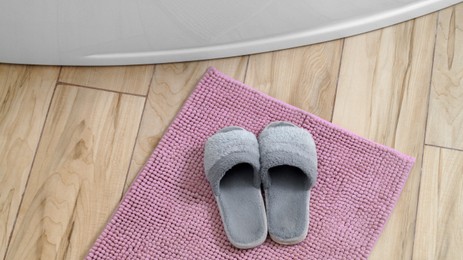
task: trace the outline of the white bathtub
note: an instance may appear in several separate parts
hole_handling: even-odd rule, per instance
[[[221,0],[45,0],[41,1],[21,0],[1,0],[0,5],[0,62],[32,64],[71,65],[110,65],[156,63],[207,59],[248,54],[292,47],[330,40],[364,32],[407,20],[458,3],[462,0],[295,0],[282,1],[246,0],[225,1]]]

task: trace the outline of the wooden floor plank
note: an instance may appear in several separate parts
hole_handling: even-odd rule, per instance
[[[412,254],[414,228],[419,184],[419,177],[424,138],[429,85],[432,62],[437,14],[433,14],[411,21],[376,31],[345,39],[334,113],[333,122],[360,135],[375,141],[395,148],[417,158],[416,165],[410,175],[396,207],[372,253],[369,259],[410,259]]]
[[[12,231],[30,170],[53,93],[59,75],[59,67],[20,66],[16,65],[0,65],[0,182],[0,260],[5,255],[9,238]]]
[[[434,145],[459,149],[463,149],[463,87],[463,3],[458,5],[444,10],[439,13],[439,19],[434,62],[434,67],[432,77],[432,84],[427,129],[426,143]]]
[[[63,85],[59,85],[55,93],[32,170],[7,254],[7,259],[82,259],[110,216],[119,199],[127,172],[143,108],[144,98],[130,95],[119,94],[103,91]]]
[[[255,88],[283,101],[319,116],[327,120],[331,120],[332,113],[340,62],[343,40],[339,40],[308,46],[273,52],[251,55],[246,78],[246,83]]]
[[[129,93],[139,95],[146,95],[154,69],[154,65],[143,65],[141,66],[124,66],[102,67],[63,67],[59,81],[61,82],[102,89],[118,92]]]
[[[127,189],[152,152],[162,136],[164,132],[181,107],[188,96],[208,67],[213,66],[228,75],[239,80],[244,80],[246,65],[248,57],[242,57],[196,62],[190,62],[170,64],[157,65],[154,77],[150,89],[136,145],[132,159],[129,173],[126,184]]]
[[[459,260],[463,259],[463,249],[462,251],[463,240],[463,152],[435,147],[426,146],[424,151],[423,168],[421,176],[421,185],[418,205],[417,222],[413,255],[413,259],[422,260],[432,260],[436,259],[443,260]]]

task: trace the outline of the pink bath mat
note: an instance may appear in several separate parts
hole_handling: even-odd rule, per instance
[[[313,115],[263,94],[221,73],[213,68],[209,68],[168,129],[101,234],[88,254],[87,259],[367,259],[399,196],[414,163],[414,159],[382,145],[374,143],[338,127]],[[246,250],[235,249],[227,240],[212,191],[205,177],[203,166],[203,152],[205,140],[221,128],[232,125],[240,126],[257,134],[271,121],[289,121],[310,131],[315,141],[318,154],[318,180],[311,193],[309,235],[302,243],[292,246],[278,245],[269,239],[261,246]]]

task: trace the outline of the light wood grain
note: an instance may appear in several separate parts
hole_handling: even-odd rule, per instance
[[[47,112],[58,77],[59,68],[54,67],[21,66],[5,65],[0,65],[0,190],[0,260],[5,255],[9,238],[12,231],[33,160]]]
[[[141,66],[126,66],[104,67],[63,67],[59,81],[61,82],[79,85],[114,91],[139,95],[146,95],[153,73],[154,65],[145,65]]]
[[[452,148],[463,149],[463,78],[463,3],[454,7],[443,10],[439,14],[439,19],[434,62],[434,67],[432,77],[432,86],[428,119],[426,143],[435,145],[448,147]]]
[[[57,89],[51,106],[30,178],[19,213],[7,255],[7,259],[82,259],[106,222],[120,198],[144,104],[144,98],[130,95],[117,94],[103,91],[60,85]]]
[[[330,121],[332,113],[340,62],[343,40],[338,40],[314,45],[273,52],[254,55],[251,54],[245,83],[261,91],[290,104],[317,115]]]
[[[434,43],[434,39],[437,15],[433,14],[421,18],[384,29],[345,39],[342,62],[333,118],[333,122],[360,135],[380,143],[390,146],[417,158],[416,165],[410,175],[396,207],[372,253],[369,259],[410,259],[412,254],[414,227],[416,216],[421,158],[423,148],[429,85]]]
[[[463,158],[463,152],[434,147],[426,146],[424,151],[423,168],[421,176],[421,184],[418,209],[413,259],[422,260],[446,259],[451,260],[459,260],[463,259]]]
[[[152,152],[162,136],[165,130],[173,119],[180,108],[201,77],[209,66],[213,66],[228,75],[239,80],[244,80],[248,56],[241,57],[197,62],[192,62],[158,65],[157,64],[155,74],[150,89],[147,104],[145,108],[143,117],[126,184],[127,189]]]

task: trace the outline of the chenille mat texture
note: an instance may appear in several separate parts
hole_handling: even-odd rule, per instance
[[[325,259],[367,259],[398,199],[415,159],[387,147],[362,138],[316,116],[266,95],[230,77],[211,67],[205,73],[169,127],[87,255],[87,259]],[[203,162],[205,140],[222,128],[228,126],[240,126],[258,135],[267,124],[274,121],[289,121],[311,132],[315,141],[318,155],[318,180],[311,192],[310,207],[310,223],[308,237],[299,244],[291,246],[280,245],[267,238],[264,244],[253,249],[241,250],[234,247],[227,240],[217,205],[210,186],[205,176]]]

